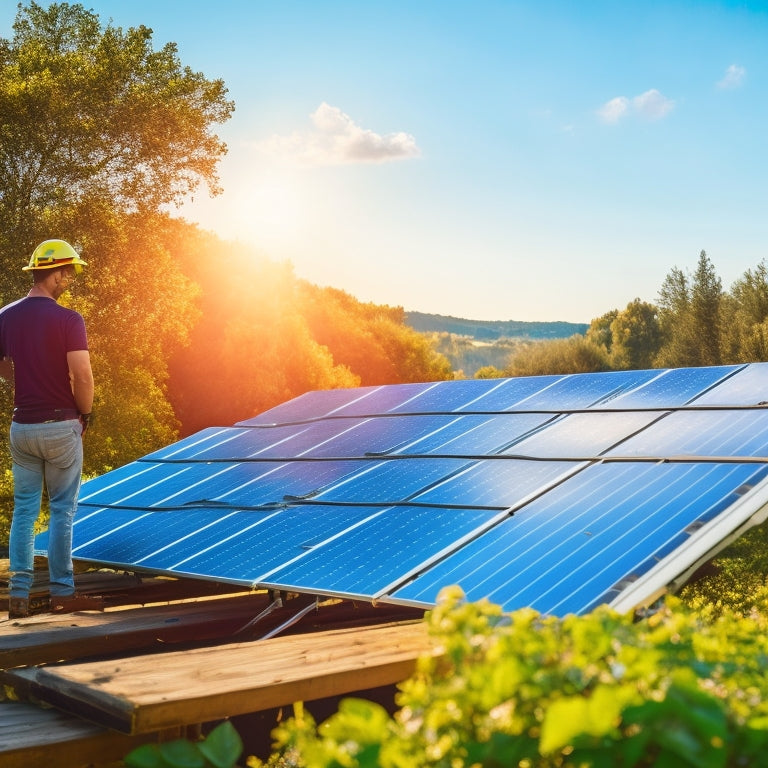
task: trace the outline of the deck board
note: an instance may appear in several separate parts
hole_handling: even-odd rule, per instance
[[[46,765],[69,766],[79,766],[103,764],[120,760],[137,746],[143,743],[158,740],[156,735],[132,736],[121,734],[53,709],[48,709],[22,702],[0,701],[0,764],[5,768],[27,768]]]
[[[405,622],[372,627],[355,627],[158,654],[146,654],[129,657],[4,671],[3,682],[54,706],[126,734],[137,735],[269,709],[290,704],[346,694],[357,690],[401,682],[413,672],[419,655],[439,652],[430,641],[424,622]]]

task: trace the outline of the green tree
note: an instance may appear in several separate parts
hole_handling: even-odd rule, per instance
[[[659,293],[659,320],[663,341],[655,364],[662,367],[684,367],[721,364],[722,360],[720,349],[721,327],[721,311],[723,300],[722,283],[706,253],[702,249],[695,272],[691,277],[675,266],[665,278]]]
[[[768,360],[768,268],[764,260],[753,270],[747,270],[742,277],[735,282],[723,301],[722,341],[724,361],[729,363],[763,361]]]
[[[655,306],[636,298],[622,311],[616,313],[610,324],[610,333],[611,339],[610,356],[611,366],[615,369],[643,369],[652,367],[661,345],[661,331],[658,319],[658,311]]]
[[[606,353],[611,353],[613,341],[611,325],[618,315],[619,311],[614,309],[591,321],[586,333],[587,340],[605,349]]]
[[[156,51],[152,47],[152,29],[142,26],[125,31],[110,24],[102,28],[98,16],[79,4],[53,3],[47,9],[35,2],[19,6],[12,40],[0,40],[0,249],[21,259],[38,241],[50,236],[52,223],[60,224],[61,211],[97,201],[115,212],[156,211],[165,204],[176,203],[204,181],[213,193],[218,191],[216,165],[227,148],[211,131],[211,126],[228,120],[234,107],[221,80],[209,80],[180,63],[174,42]],[[17,294],[24,283],[14,270],[5,270],[0,289],[4,301]],[[81,231],[59,233],[80,241]]]
[[[226,148],[213,132],[215,125],[228,119],[234,107],[221,80],[210,80],[182,65],[172,42],[154,51],[151,29],[103,26],[96,14],[77,3],[19,4],[11,39],[0,39],[0,245],[5,267],[0,274],[0,301],[4,303],[25,295],[30,277],[20,270],[37,241],[57,236],[75,244],[89,265],[67,302],[86,317],[97,386],[96,419],[87,439],[86,471],[92,474],[129,461],[174,439],[179,425],[167,400],[167,359],[170,350],[184,344],[195,315],[196,288],[185,274],[185,258],[198,253],[184,245],[194,240],[194,228],[163,212],[203,184],[213,195],[219,191],[216,167]],[[0,405],[7,421],[10,417],[10,391],[0,390]],[[10,462],[5,446],[0,448],[7,466]]]

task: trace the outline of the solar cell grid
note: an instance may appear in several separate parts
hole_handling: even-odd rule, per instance
[[[404,574],[426,563],[435,553],[455,545],[457,540],[488,525],[493,515],[487,511],[472,509],[445,509],[425,507],[399,507],[385,509],[365,525],[348,530],[337,538],[313,550],[297,561],[270,574],[263,580],[269,585],[283,585],[290,589],[314,591],[320,584],[323,594],[357,596],[364,594],[376,596],[401,579]],[[379,544],[385,540],[388,545],[383,553]]]
[[[624,392],[630,391],[652,376],[651,372],[621,371],[617,372],[573,374],[564,377],[516,404],[516,408],[529,409],[542,408],[552,410],[580,409],[603,404]]]
[[[695,402],[701,405],[755,405],[768,400],[768,363],[754,363],[739,369],[719,383],[716,387],[704,393]]]
[[[546,613],[584,612],[592,600],[601,598],[616,582],[638,571],[670,538],[699,518],[712,515],[734,500],[737,487],[765,476],[765,469],[751,465],[649,464],[644,466],[607,464],[592,466],[532,502],[393,594],[393,598],[433,604],[442,585],[459,583],[471,601],[486,597],[510,610],[528,605]],[[600,555],[609,545],[612,556],[599,563]]]
[[[539,457],[595,457],[648,426],[660,417],[659,412],[637,412],[621,413],[590,412],[569,414],[547,424],[545,428],[516,442],[503,452],[510,454],[526,454]]]
[[[583,465],[576,462],[564,462],[552,461],[542,462],[511,459],[485,459],[466,466],[463,470],[445,478],[431,487],[411,497],[415,502],[454,505],[462,504],[481,507],[507,508],[518,504],[529,495],[543,492],[569,475],[579,470]]]
[[[263,425],[289,423],[323,417],[334,413],[346,405],[360,401],[364,401],[380,389],[380,387],[365,387],[357,389],[347,389],[325,390],[318,392],[309,392],[277,406],[249,419],[238,422],[235,426]]]
[[[490,393],[500,388],[504,388],[505,384],[508,380],[471,379],[467,380],[437,382],[434,386],[423,390],[415,397],[391,409],[389,413],[416,413],[439,412],[444,413],[469,409],[475,410],[474,405]]]
[[[710,388],[719,384],[739,370],[739,366],[716,366],[718,367],[672,369],[661,371],[642,386],[619,395],[611,405],[617,408],[642,407],[671,407],[683,405],[699,398]]]
[[[390,504],[408,500],[417,494],[470,466],[472,462],[460,459],[445,459],[407,458],[387,460],[368,465],[358,473],[351,475],[321,491],[314,498],[319,501],[345,503],[349,502],[360,503]]]
[[[244,517],[242,526],[233,528],[233,537],[229,540],[212,542],[210,547],[201,549],[191,547],[173,553],[177,559],[168,568],[175,573],[189,575],[205,573],[214,578],[232,582],[265,586],[270,572],[309,555],[325,543],[358,526],[374,520],[383,513],[382,508],[365,506],[325,508],[299,506],[280,511],[261,522],[258,528],[248,528],[250,518]]]

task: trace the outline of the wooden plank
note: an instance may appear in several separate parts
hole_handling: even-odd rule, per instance
[[[116,659],[15,670],[3,673],[3,681],[16,689],[72,713],[128,734],[141,734],[273,708],[400,682],[413,673],[419,655],[440,653],[428,637],[426,625],[421,621],[360,628],[340,629],[249,642]]]
[[[146,735],[132,736],[121,734],[53,709],[46,709],[22,702],[0,701],[0,764],[5,768],[29,768],[33,766],[66,766],[73,768],[117,761],[123,758],[133,749],[143,743],[157,741],[157,735]]]
[[[300,596],[284,600],[281,607],[275,607],[265,592],[248,595],[203,599],[174,604],[98,612],[83,612],[61,615],[46,614],[13,621],[0,620],[0,669],[101,656],[123,654],[129,651],[153,650],[173,644],[197,644],[216,640],[226,642],[244,641],[264,637],[272,630],[288,621],[314,600],[311,596]],[[315,631],[322,628],[368,625],[421,617],[423,612],[396,606],[357,604],[343,601],[336,604],[322,604],[293,626],[283,629],[282,634]],[[258,622],[250,623],[259,616]]]
[[[46,614],[13,621],[0,621],[0,669],[95,656],[102,656],[158,646],[162,644],[199,642],[216,639],[232,640],[241,628],[271,605],[266,593],[255,593],[251,595],[193,601],[169,605],[98,612],[83,612],[61,615]],[[254,625],[253,630],[262,634],[277,621],[284,620],[298,609],[289,600],[285,607],[277,609],[260,623]],[[313,601],[306,597],[302,604]],[[245,634],[240,640],[254,636]]]

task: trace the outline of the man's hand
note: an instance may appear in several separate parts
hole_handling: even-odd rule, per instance
[[[80,414],[79,418],[82,428],[82,435],[84,435],[89,426],[91,422],[92,417],[92,413],[85,414]]]

